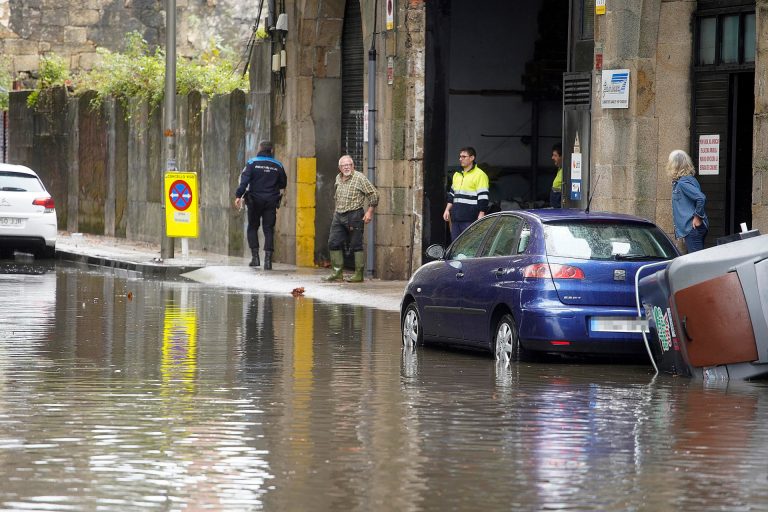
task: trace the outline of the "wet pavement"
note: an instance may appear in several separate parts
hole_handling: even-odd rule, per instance
[[[764,456],[768,435],[768,389],[764,383],[734,383],[707,388],[700,382],[653,375],[649,365],[551,361],[498,367],[490,356],[428,346],[402,351],[397,312],[181,280],[149,279],[136,272],[60,261],[29,273],[0,274],[0,510],[556,510],[763,510],[768,500],[768,468]]]
[[[398,311],[406,281],[386,280],[367,278],[364,283],[322,282],[322,278],[329,274],[331,270],[319,268],[304,268],[278,262],[273,264],[273,270],[269,271],[248,266],[249,259],[201,251],[190,250],[186,256],[177,250],[172,258],[164,261],[160,257],[160,245],[117,238],[77,233],[60,232],[57,242],[57,259],[88,265],[140,272],[143,276],[164,279],[186,279],[212,285],[283,295],[300,295],[325,301],[343,304],[362,304],[379,309]]]

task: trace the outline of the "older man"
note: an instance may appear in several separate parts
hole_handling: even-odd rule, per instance
[[[364,225],[369,223],[373,218],[374,211],[379,199],[377,191],[368,179],[361,173],[355,170],[353,159],[348,155],[344,155],[339,160],[338,165],[339,171],[335,180],[335,209],[328,240],[332,271],[331,275],[325,278],[326,281],[335,281],[343,279],[343,248],[346,243],[354,253],[355,267],[355,274],[346,281],[350,282],[363,282],[364,276],[365,260],[363,250],[363,237]],[[368,207],[363,209],[367,201]]]

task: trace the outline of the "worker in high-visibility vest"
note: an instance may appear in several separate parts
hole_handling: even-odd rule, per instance
[[[451,187],[448,194],[446,207],[443,216],[444,220],[450,223],[451,239],[455,239],[476,220],[481,218],[487,213],[489,206],[489,182],[487,174],[475,164],[476,152],[473,147],[465,147],[460,150],[459,159],[462,169],[454,173]]]
[[[557,169],[557,172],[553,181],[550,193],[550,206],[553,208],[562,208],[562,189],[563,179],[562,156],[562,146],[558,143],[553,146],[551,158]]]

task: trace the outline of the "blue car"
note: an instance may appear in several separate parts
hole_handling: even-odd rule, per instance
[[[640,267],[651,262],[673,259],[680,254],[665,233],[650,221],[635,216],[570,209],[542,209],[498,212],[476,221],[446,249],[438,245],[429,246],[427,255],[438,260],[422,265],[413,275],[406,287],[401,305],[401,329],[404,345],[417,344],[427,340],[490,350],[500,362],[522,359],[534,352],[573,352],[603,354],[639,354],[645,351],[642,335],[646,322],[638,318],[635,299],[635,275]]]

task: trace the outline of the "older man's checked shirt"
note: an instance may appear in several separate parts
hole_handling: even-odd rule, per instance
[[[335,196],[335,212],[342,213],[363,208],[366,197],[369,206],[377,207],[379,199],[376,189],[364,175],[358,171],[354,171],[347,180],[343,180],[340,173],[336,176],[335,185],[336,189]]]

